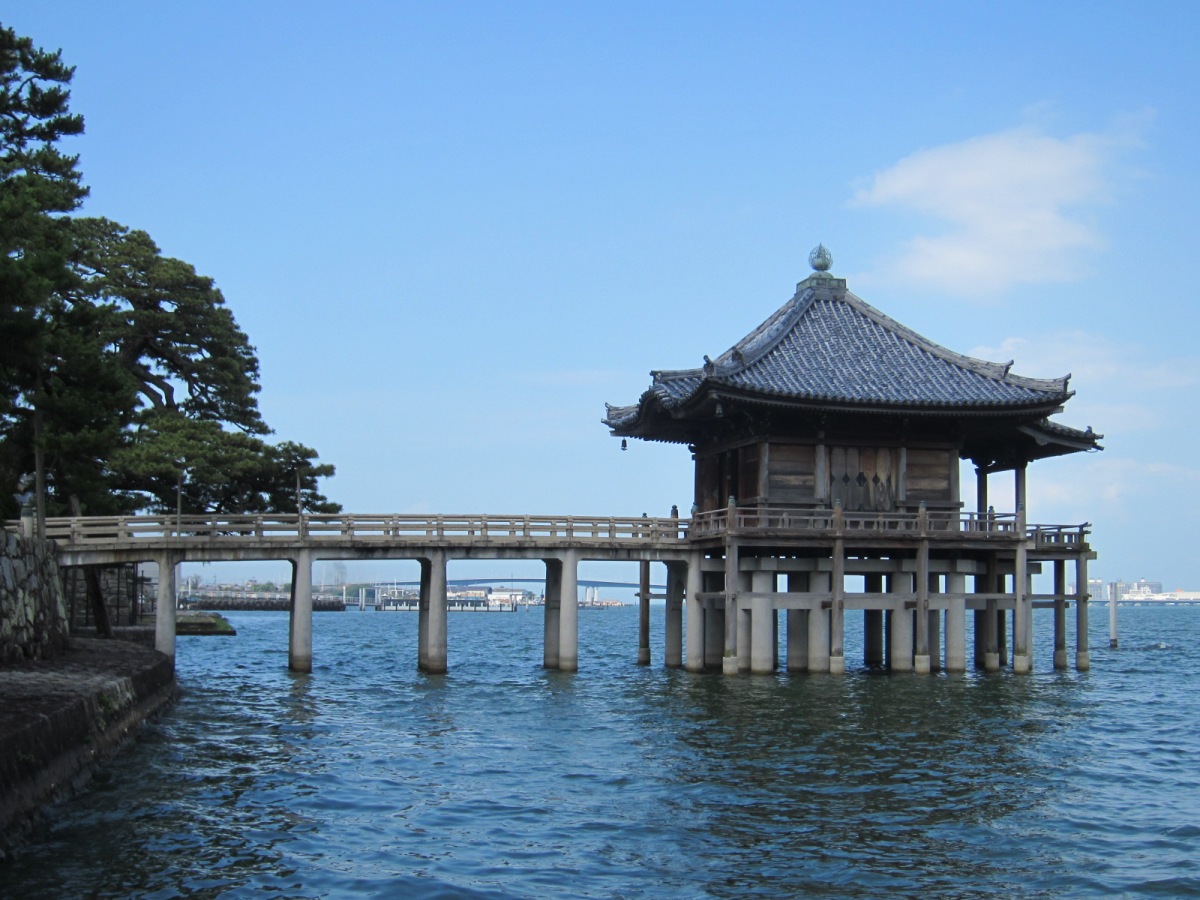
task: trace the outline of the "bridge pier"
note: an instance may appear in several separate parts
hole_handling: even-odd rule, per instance
[[[312,551],[300,551],[291,562],[293,567],[292,590],[289,623],[289,657],[288,666],[291,671],[308,673],[312,671]]]
[[[544,561],[546,568],[544,608],[544,634],[543,667],[549,669],[557,669],[559,664],[560,601],[562,589],[562,560],[550,558]]]
[[[560,557],[552,557],[544,560],[546,567],[546,582],[543,667],[573,672],[578,670],[578,552],[569,550]]]
[[[444,674],[447,670],[447,581],[446,552],[433,550],[428,557],[420,558],[421,578],[418,620],[418,670],[430,674]]]
[[[180,554],[172,552],[165,552],[157,555],[158,577],[155,622],[155,649],[163,653],[174,661],[176,652],[176,570],[181,558]]]
[[[578,671],[578,552],[571,550],[563,554],[561,583],[559,603],[559,654],[558,667],[560,671],[574,672]]]

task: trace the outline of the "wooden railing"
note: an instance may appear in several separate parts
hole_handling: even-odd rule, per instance
[[[467,544],[483,541],[558,544],[563,542],[674,543],[733,532],[745,534],[895,536],[914,537],[1015,538],[1019,522],[1014,514],[932,511],[877,513],[808,508],[731,507],[697,513],[692,519],[629,517],[356,514],[304,515],[169,515],[51,518],[46,521],[46,537],[72,546],[178,540],[230,543],[315,542],[385,542],[430,541]],[[1091,524],[1076,525],[1027,525],[1024,534],[1040,548],[1073,548],[1084,544]],[[7,527],[20,530],[20,522],[8,522]]]
[[[449,542],[506,541],[557,543],[565,541],[602,542],[681,542],[687,539],[688,521],[671,518],[621,517],[448,515],[363,515],[359,514],[305,515],[203,515],[51,518],[46,521],[46,537],[63,543],[76,545],[174,539],[232,542],[251,540],[255,542],[336,541],[395,541],[431,539]],[[19,528],[19,523],[9,522],[9,527]]]
[[[834,509],[731,507],[694,514],[689,534],[694,538],[722,534],[731,530],[741,533],[817,533],[867,535],[946,536],[957,534],[973,539],[994,537],[1013,538],[1018,534],[1019,523],[1016,514],[955,511],[877,512],[848,512]],[[1025,536],[1036,541],[1037,547],[1077,546],[1085,542],[1090,523],[1079,525],[1026,525]]]

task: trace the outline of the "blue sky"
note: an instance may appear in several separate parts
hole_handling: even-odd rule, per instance
[[[1031,521],[1093,524],[1099,578],[1158,578],[1166,587],[1200,590],[1195,513],[1200,507],[1196,254],[1200,223],[1200,6],[1193,3],[548,3],[62,2],[9,2],[1,20],[77,66],[71,105],[86,117],[86,135],[72,142],[92,193],[85,210],[149,232],[162,248],[216,279],[263,364],[261,407],[278,438],[305,441],[339,469],[325,492],[350,511],[637,514],[690,506],[691,463],[685,448],[634,443],[626,454],[600,423],[606,401],[631,404],[649,383],[649,369],[690,367],[727,349],[791,296],[813,245],[823,241],[852,292],[935,341],[1042,378],[1072,373],[1077,393],[1059,420],[1106,434],[1104,453],[1038,463],[1029,471]]]

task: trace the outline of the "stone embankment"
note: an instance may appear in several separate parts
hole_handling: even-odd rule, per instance
[[[21,537],[11,532],[3,532],[4,543],[0,557],[0,665],[30,659],[48,659],[66,649],[69,637],[66,600],[58,567],[51,543]]]
[[[0,859],[11,851],[45,804],[72,794],[88,781],[96,765],[108,758],[144,721],[171,701],[175,693],[173,660],[155,650],[126,641],[69,638],[62,582],[50,545],[5,533],[0,555]]]

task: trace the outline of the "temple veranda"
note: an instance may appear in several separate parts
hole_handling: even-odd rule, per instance
[[[1089,526],[1026,522],[1027,471],[1037,459],[1100,449],[1098,434],[1051,421],[1072,395],[1068,378],[1038,379],[1014,375],[1009,364],[973,359],[943,348],[889,318],[847,290],[845,280],[829,275],[829,253],[819,246],[810,257],[814,271],[779,310],[723,354],[693,369],[652,372],[652,383],[634,405],[608,407],[604,422],[615,437],[681,443],[695,460],[695,500],[689,517],[381,516],[162,516],[50,519],[45,527],[66,566],[153,561],[160,567],[156,646],[175,655],[175,566],[184,561],[287,559],[293,567],[288,666],[302,672],[312,667],[312,565],[319,560],[416,559],[421,569],[417,663],[427,673],[447,671],[447,563],[461,559],[531,559],[545,562],[544,666],[569,671],[578,669],[578,565],[593,560],[641,563],[639,663],[650,663],[649,566],[665,565],[665,666],[726,673],[845,672],[845,612],[862,610],[864,659],[850,663],[900,672],[1033,670],[1033,608],[1053,607],[1053,668],[1068,667],[1067,609],[1075,608],[1074,667],[1087,670]],[[976,477],[972,510],[960,495],[960,459],[972,462]],[[1050,593],[1033,594],[1033,576],[1044,571],[1053,576]]]

